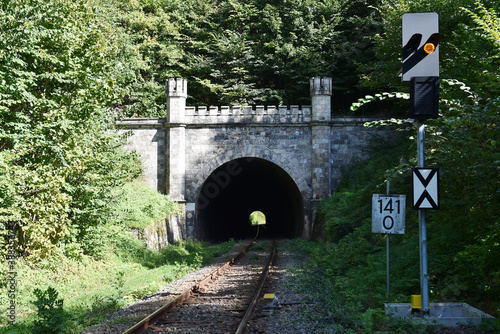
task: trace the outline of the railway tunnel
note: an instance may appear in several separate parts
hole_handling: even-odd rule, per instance
[[[304,218],[302,196],[294,180],[281,168],[275,164],[264,159],[256,158],[241,158],[225,163],[214,170],[204,183],[198,195],[196,206],[196,230],[200,239],[214,242],[223,241],[233,238],[237,239],[252,238],[257,234],[257,226],[250,226],[249,219],[250,214],[255,211],[262,211],[266,217],[266,224],[259,227],[258,236],[265,238],[291,238],[299,236],[301,232]]]

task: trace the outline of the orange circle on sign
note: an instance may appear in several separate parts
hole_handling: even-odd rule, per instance
[[[424,46],[424,51],[428,54],[429,54],[435,51],[435,47],[433,43],[426,43]]]

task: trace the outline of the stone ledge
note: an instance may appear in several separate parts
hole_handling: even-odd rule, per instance
[[[116,128],[123,129],[131,129],[154,128],[162,128],[168,123],[166,118],[127,118],[120,120],[115,123]]]
[[[413,315],[415,310],[412,310],[410,303],[387,303],[385,306],[385,313],[392,317],[399,317],[413,320],[419,322],[425,322],[443,324],[441,325],[454,327],[463,324],[479,325],[484,319],[495,319],[492,316],[473,307],[466,303],[429,303],[430,312],[428,318],[424,318],[420,316]]]

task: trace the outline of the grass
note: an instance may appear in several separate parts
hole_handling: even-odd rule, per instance
[[[156,292],[161,287],[208,263],[234,246],[234,241],[216,245],[210,245],[193,241],[184,241],[174,245],[170,245],[159,251],[154,251],[147,248],[139,241],[124,233],[119,249],[111,249],[100,259],[81,254],[76,258],[70,258],[60,251],[50,258],[33,264],[20,259],[16,264],[16,319],[14,325],[7,325],[8,321],[6,310],[10,302],[6,285],[0,285],[0,333],[33,333],[35,321],[41,321],[34,303],[37,299],[34,293],[36,288],[44,292],[51,287],[57,291],[58,298],[63,300],[63,308],[59,311],[63,314],[64,326],[62,333],[80,333],[90,326],[101,321],[110,313],[148,295]],[[135,319],[124,319],[123,321],[131,321]]]
[[[358,267],[355,277],[349,277],[349,273],[346,272],[340,275],[334,275],[332,270],[335,265],[335,261],[325,259],[333,256],[328,244],[295,239],[289,241],[286,245],[287,249],[308,255],[311,260],[292,269],[293,278],[298,282],[297,287],[298,291],[307,293],[321,307],[303,311],[302,315],[306,321],[317,323],[316,324],[336,333],[413,333],[417,334],[432,333],[483,333],[487,334],[499,333],[500,323],[499,319],[487,320],[478,326],[464,326],[454,331],[432,323],[428,324],[420,324],[407,319],[391,318],[386,316],[383,303],[388,301],[386,296],[380,295],[370,308],[365,306],[366,296],[356,288],[363,284],[373,272],[360,270],[367,267],[371,264]],[[370,288],[373,294],[377,287],[373,283]],[[336,261],[346,260],[341,258]],[[383,284],[379,284],[383,290]]]

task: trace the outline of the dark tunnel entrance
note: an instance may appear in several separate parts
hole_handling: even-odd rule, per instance
[[[200,239],[211,241],[224,241],[232,238],[239,239],[252,238],[256,235],[257,227],[249,224],[249,215],[256,210],[263,212],[266,217],[266,224],[259,227],[259,237],[268,238],[292,238],[301,235],[304,214],[301,193],[292,178],[281,168],[275,164],[263,159],[253,158],[241,158],[229,162],[216,169],[207,179],[201,189],[196,204],[196,225],[197,233]]]

